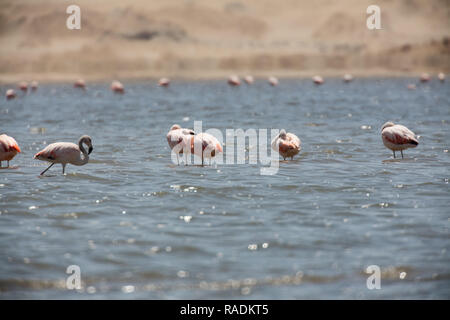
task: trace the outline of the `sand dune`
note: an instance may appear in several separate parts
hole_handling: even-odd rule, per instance
[[[349,72],[359,75],[417,74],[423,72],[450,72],[450,2],[446,0],[422,1],[418,0],[380,1],[382,30],[367,30],[366,25],[366,9],[373,1],[357,0],[333,1],[321,0],[313,1],[285,0],[281,2],[265,0],[232,1],[214,0],[136,0],[130,1],[82,0],[76,1],[81,9],[81,30],[68,30],[65,25],[68,16],[65,12],[68,2],[53,0],[3,0],[0,10],[0,81],[9,82],[21,79],[68,80],[81,76],[87,79],[134,78],[146,78],[164,76],[198,78],[224,77],[232,73],[251,73],[257,76],[273,74],[280,76],[309,76],[313,74],[338,75]]]

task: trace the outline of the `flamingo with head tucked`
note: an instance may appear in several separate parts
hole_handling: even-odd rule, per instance
[[[232,86],[239,86],[240,84],[240,80],[238,76],[236,75],[231,75],[228,79],[228,84]]]
[[[170,80],[167,78],[161,78],[159,81],[159,86],[166,87],[168,87],[170,84]]]
[[[429,74],[427,73],[422,73],[420,77],[420,81],[422,82],[426,82],[430,81],[431,78]]]
[[[30,87],[31,85],[31,89],[32,91],[36,91],[38,87],[38,82],[36,81],[32,81]]]
[[[415,148],[419,143],[416,136],[413,132],[403,125],[395,124],[392,122],[387,122],[382,126],[381,133],[383,143],[387,148],[392,150],[395,159],[395,151],[400,151],[403,159],[403,150],[410,148]]]
[[[301,142],[299,138],[295,134],[291,133],[286,133],[285,129],[282,129],[277,137],[275,137],[271,144],[273,150],[278,151],[285,161],[287,157],[291,157],[291,159],[300,152],[301,148]]]
[[[271,86],[277,86],[279,82],[277,78],[272,76],[268,78],[268,81]]]
[[[18,85],[19,89],[26,93],[28,89],[28,83],[24,81],[20,82]]]
[[[187,157],[190,150],[190,137],[194,136],[195,134],[193,130],[182,128],[178,125],[174,124],[170,129],[166,137],[169,145],[172,151],[176,153],[177,157],[177,162],[179,166],[179,154],[185,154],[186,160],[185,164],[187,165]]]
[[[202,132],[192,137],[190,142],[191,152],[192,153],[202,158],[202,167],[204,164],[204,158],[209,158],[211,164],[211,159],[217,155],[218,153],[223,152],[222,146],[220,142],[213,135],[206,133]]]
[[[349,83],[349,82],[353,81],[353,76],[350,74],[345,74],[343,78],[343,80],[345,83]]]
[[[63,175],[65,172],[65,168],[68,163],[74,165],[81,166],[87,164],[89,160],[89,154],[93,151],[92,140],[89,136],[84,135],[78,140],[78,145],[73,143],[67,142],[59,142],[53,143],[49,145],[34,156],[34,159],[50,162],[52,163],[48,168],[43,171],[40,175],[42,175],[56,163],[61,163],[63,170]],[[88,152],[84,147],[85,144],[88,149]]]
[[[74,87],[77,88],[84,89],[82,90],[86,89],[86,85],[84,80],[83,79],[79,79],[74,82]]]
[[[5,134],[1,134],[3,135],[0,135],[0,167],[2,167],[2,161],[7,161],[7,167],[9,167],[9,161],[13,159],[17,154],[21,152],[20,148],[14,138],[9,136]]]
[[[249,75],[248,75],[244,77],[244,81],[248,84],[252,84],[254,81],[254,80],[253,76]]]
[[[113,81],[111,85],[111,89],[113,92],[122,94],[126,91],[124,91],[124,87],[122,83],[118,81]]]
[[[324,79],[320,76],[317,75],[313,77],[313,81],[316,85],[320,85],[324,83]]]
[[[16,98],[16,94],[14,90],[15,89],[8,89],[6,92],[6,96],[7,100],[10,100]]]
[[[445,74],[442,72],[441,71],[438,75],[438,79],[442,82],[446,81],[445,80]]]

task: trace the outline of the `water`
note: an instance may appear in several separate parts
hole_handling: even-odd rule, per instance
[[[0,298],[65,299],[89,298],[202,299],[419,299],[450,298],[449,215],[450,84],[433,81],[409,92],[405,86],[415,79],[359,79],[347,85],[336,79],[316,88],[309,80],[282,80],[275,89],[260,81],[251,86],[228,87],[224,81],[192,82],[174,82],[168,90],[144,83],[125,83],[126,95],[111,94],[106,83],[92,84],[85,93],[68,85],[41,85],[37,92],[11,101],[0,100],[0,130],[16,138],[23,152],[10,163],[18,168],[0,170]],[[260,176],[260,164],[196,166],[177,166],[172,163],[165,135],[173,123],[192,128],[194,120],[202,120],[204,129],[217,128],[224,132],[229,128],[283,128],[301,137],[303,149],[294,160],[281,163],[278,175]],[[44,178],[38,175],[47,166],[32,156],[47,144],[58,141],[76,142],[83,133],[92,136],[94,147],[89,164],[81,167],[68,165],[63,177],[60,164],[52,167]],[[399,121],[420,136],[420,146],[406,151],[404,160],[393,161],[392,154],[381,142],[380,127],[388,120]],[[65,286],[68,265],[78,265],[81,270],[82,290],[68,290]],[[381,269],[381,290],[367,290],[366,267],[377,264]]]

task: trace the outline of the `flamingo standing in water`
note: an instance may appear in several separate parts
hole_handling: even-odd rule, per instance
[[[6,92],[6,96],[7,100],[13,99],[16,98],[16,94],[14,90],[15,89],[8,89]]]
[[[21,82],[20,82],[18,86],[20,90],[21,90],[26,93],[28,89],[28,83],[24,81],[23,81]]]
[[[430,79],[430,77],[428,73],[423,73],[420,78],[420,81],[423,82],[428,82]]]
[[[346,83],[348,83],[352,81],[353,80],[353,76],[350,74],[345,74],[343,78],[343,81]]]
[[[228,79],[228,84],[232,86],[238,86],[240,85],[240,81],[239,77],[235,75],[231,75]]]
[[[0,167],[2,167],[2,161],[7,161],[7,167],[9,167],[9,161],[13,159],[17,154],[21,152],[20,148],[14,138],[9,136],[5,134],[1,134],[3,135],[0,135]]]
[[[36,91],[38,87],[38,82],[36,81],[32,81],[30,87],[31,85],[31,89],[32,91]]]
[[[268,81],[271,86],[277,86],[278,84],[278,80],[277,78],[272,76],[273,77],[269,77],[268,80]]]
[[[403,150],[410,148],[415,148],[419,144],[416,136],[413,132],[403,125],[395,124],[392,122],[387,122],[383,125],[381,133],[383,144],[389,149],[393,151],[394,158],[396,158],[395,151],[400,151],[403,159]]]
[[[187,157],[190,150],[190,137],[195,135],[194,131],[189,129],[181,128],[178,124],[174,124],[170,129],[167,135],[167,140],[170,147],[177,155],[177,162],[179,166],[179,154],[185,154],[186,162],[187,166]]]
[[[313,77],[313,81],[316,85],[320,85],[324,83],[324,81],[322,77],[317,75]]]
[[[89,154],[93,151],[92,140],[88,135],[83,135],[79,140],[77,145],[73,143],[67,142],[61,142],[53,143],[49,145],[34,156],[34,159],[51,162],[52,164],[39,175],[42,175],[56,163],[61,163],[63,170],[63,175],[65,172],[65,168],[68,163],[75,165],[80,166],[87,164],[89,160]],[[85,144],[88,148],[88,152],[84,147]]]
[[[301,142],[299,138],[295,134],[291,133],[287,133],[283,128],[277,137],[275,137],[271,144],[273,150],[278,151],[285,161],[287,156],[292,158],[300,152],[301,148]]]
[[[438,79],[442,82],[446,81],[445,80],[445,74],[441,72],[438,74]]]
[[[161,78],[159,81],[159,86],[166,87],[168,87],[170,84],[170,80],[167,78]]]
[[[204,158],[209,158],[211,163],[211,158],[215,157],[219,153],[223,151],[221,144],[213,135],[203,132],[191,137],[190,145],[191,149],[191,153],[201,157],[202,161],[202,167],[204,164]]]
[[[253,76],[249,75],[247,75],[248,76],[245,76],[244,80],[247,84],[251,84],[255,81],[254,80]]]
[[[124,92],[124,87],[121,82],[117,81],[113,81],[111,85],[111,90],[116,93],[120,93],[123,94]]]
[[[85,89],[86,87],[85,81],[83,79],[79,79],[75,81],[74,86],[76,88]]]

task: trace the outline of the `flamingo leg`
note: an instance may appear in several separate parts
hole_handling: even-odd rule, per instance
[[[394,149],[393,151],[394,159],[396,158]]]
[[[7,166],[9,169],[9,159],[7,162]]]
[[[41,173],[40,175],[42,175],[54,165],[56,163],[52,163],[49,167],[42,172]]]
[[[0,169],[2,166],[2,161],[0,161]]]
[[[202,168],[204,166],[204,162],[203,151],[202,154]]]
[[[66,164],[62,164],[63,172],[63,176],[65,174],[65,170]]]
[[[401,149],[402,160],[404,158],[403,155],[403,153]]]
[[[177,152],[177,163],[179,166],[179,154]]]

